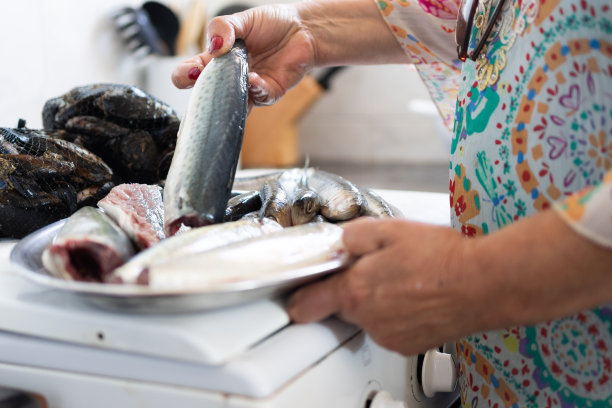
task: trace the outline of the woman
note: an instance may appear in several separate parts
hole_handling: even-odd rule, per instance
[[[357,64],[415,63],[448,126],[454,126],[450,165],[450,196],[452,229],[393,219],[360,219],[345,226],[345,247],[359,259],[350,268],[324,281],[307,286],[293,295],[287,307],[295,322],[312,322],[333,314],[361,326],[378,343],[408,356],[456,339],[463,406],[610,406],[612,402],[612,66],[612,6],[601,0],[497,0],[457,4],[450,0],[378,0],[316,0],[288,5],[266,6],[211,20],[209,27],[210,50],[176,67],[172,81],[180,88],[190,87],[209,60],[228,51],[236,37],[245,40],[249,53],[250,106],[272,104],[314,67]]]

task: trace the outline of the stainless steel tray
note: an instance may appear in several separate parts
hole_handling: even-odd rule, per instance
[[[35,283],[49,289],[64,291],[67,295],[75,296],[104,309],[142,313],[167,313],[186,312],[213,309],[240,304],[260,299],[278,297],[302,284],[318,279],[345,266],[348,257],[341,255],[334,259],[306,267],[273,274],[255,279],[216,284],[202,288],[177,291],[173,290],[161,290],[142,285],[108,284],[64,280],[50,275],[43,266],[41,259],[42,253],[62,227],[66,220],[61,220],[36,231],[20,240],[13,248],[10,255],[11,261],[20,266],[18,270],[21,275]]]

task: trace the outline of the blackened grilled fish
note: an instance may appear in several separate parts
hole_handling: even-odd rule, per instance
[[[235,174],[242,142],[247,111],[248,77],[248,66],[246,49],[243,41],[237,40],[231,52],[214,59],[206,66],[196,82],[190,98],[185,116],[180,126],[177,143],[164,188],[165,218],[165,229],[167,236],[173,235],[183,224],[194,227],[206,225],[223,221]]]

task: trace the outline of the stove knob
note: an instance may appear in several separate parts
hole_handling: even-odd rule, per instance
[[[439,352],[436,348],[426,352],[423,363],[422,374],[422,386],[425,396],[432,398],[438,392],[452,392],[455,388],[457,377],[455,363],[451,354]]]
[[[394,400],[391,395],[388,391],[383,390],[377,392],[367,406],[369,408],[407,408],[406,402]]]

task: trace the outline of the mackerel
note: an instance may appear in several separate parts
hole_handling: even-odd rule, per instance
[[[177,143],[164,188],[165,218],[164,228],[167,236],[173,235],[183,224],[193,227],[203,226],[223,221],[235,174],[242,142],[247,111],[248,77],[247,52],[243,41],[237,40],[233,48],[226,54],[211,61],[204,69],[196,81],[190,98],[185,116],[179,128]]]

